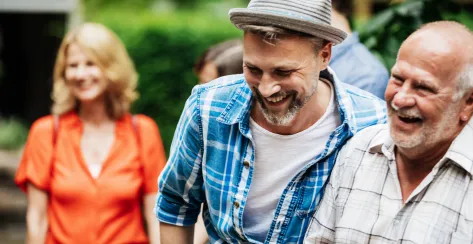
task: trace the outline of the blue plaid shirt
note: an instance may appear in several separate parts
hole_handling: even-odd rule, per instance
[[[160,222],[181,226],[187,226],[195,224],[203,202],[203,217],[211,243],[230,243],[257,242],[246,237],[243,227],[243,214],[251,184],[254,167],[255,152],[249,125],[250,112],[253,104],[252,92],[242,75],[225,76],[208,84],[195,87],[186,104],[175,133],[168,162],[159,179],[159,191],[155,210]],[[333,166],[338,152],[344,143],[358,131],[368,126],[386,122],[385,103],[373,95],[347,84],[341,83],[330,71],[321,72],[321,78],[325,78],[333,82],[342,123],[331,135],[323,152],[289,181],[278,203],[265,243],[302,243],[309,222],[323,193],[323,188]]]

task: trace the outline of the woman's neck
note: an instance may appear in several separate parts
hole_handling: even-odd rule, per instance
[[[96,101],[84,103],[81,103],[78,114],[82,121],[96,126],[100,126],[102,124],[112,121],[112,119],[108,116],[106,108],[105,101],[103,100],[99,100],[101,101]]]

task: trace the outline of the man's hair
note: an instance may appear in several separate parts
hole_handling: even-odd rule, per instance
[[[242,41],[239,39],[233,39],[231,40],[225,41],[214,45],[208,48],[197,60],[194,66],[194,73],[199,74],[206,64],[210,62],[216,65],[219,78],[221,76],[235,74],[239,74],[243,73],[243,52]]]
[[[242,25],[240,28],[245,32],[249,32],[260,35],[266,43],[274,45],[279,40],[279,36],[297,36],[308,39],[314,46],[314,50],[316,54],[330,41],[304,33],[300,32],[272,26],[266,26],[246,25]]]
[[[467,94],[469,92],[473,90],[473,62],[471,59],[470,62],[464,65],[464,66],[460,72],[457,77],[457,81],[456,92],[453,98],[456,102],[457,101]]]
[[[349,18],[352,16],[353,12],[353,0],[332,0],[332,7],[334,10],[348,18]]]

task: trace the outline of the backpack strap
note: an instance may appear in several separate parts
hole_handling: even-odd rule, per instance
[[[60,120],[58,115],[53,115],[53,141],[52,139],[53,144],[53,148],[55,148],[57,140],[58,135],[59,127]]]
[[[143,178],[145,176],[144,169],[143,153],[143,149],[141,140],[139,124],[137,115],[132,115],[132,125],[134,132],[138,148],[138,158],[139,162],[141,165],[141,172]]]
[[[137,115],[132,115],[132,125],[135,135],[138,146],[140,153],[140,160],[141,158],[141,140],[139,128]]]
[[[57,140],[59,131],[60,121],[60,117],[57,115],[53,115],[52,126],[52,152],[50,160],[51,160],[50,168],[49,169],[50,173],[50,177],[52,177],[54,164],[55,160],[56,148]]]
[[[138,120],[137,115],[132,115],[132,126],[134,131],[137,144],[138,148],[138,159],[141,165],[141,174],[144,179],[145,176],[145,172],[143,159],[142,152],[142,146]],[[148,235],[148,225],[145,217],[144,210],[144,205],[143,198],[140,199],[142,221],[145,231]]]

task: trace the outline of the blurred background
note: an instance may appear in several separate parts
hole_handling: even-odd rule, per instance
[[[140,76],[139,85],[140,98],[133,106],[133,113],[142,113],[154,118],[159,126],[166,149],[169,150],[174,130],[185,102],[197,80],[192,68],[197,58],[208,47],[223,40],[243,36],[230,22],[227,13],[230,8],[247,6],[248,0],[35,0],[0,0],[0,243],[24,243],[26,198],[14,185],[13,179],[29,127],[34,120],[49,113],[51,102],[52,74],[56,53],[63,36],[68,29],[86,21],[100,22],[114,30],[125,43]],[[473,29],[473,0],[352,0],[354,4],[353,13],[350,19],[353,29],[359,32],[361,40],[389,70],[395,62],[397,51],[402,41],[423,23],[441,19],[456,20]]]

